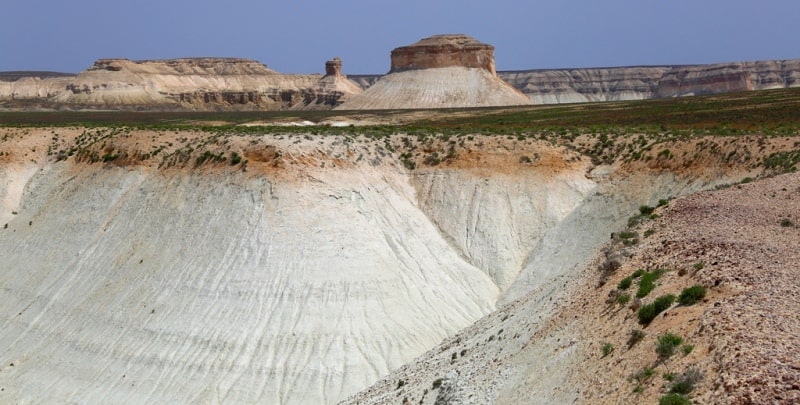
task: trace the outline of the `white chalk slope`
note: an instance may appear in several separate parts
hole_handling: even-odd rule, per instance
[[[446,67],[414,70],[392,73],[382,77],[379,81],[362,93],[353,96],[336,109],[347,110],[395,109],[438,108],[453,108],[525,105],[531,104],[531,100],[519,91],[482,68]]]
[[[501,295],[516,278],[530,249],[547,230],[571,212],[596,185],[584,177],[584,164],[562,172],[528,168],[513,174],[491,176],[483,170],[437,168],[410,173],[394,162],[375,165],[364,161],[352,167],[324,168],[312,165],[276,175],[194,172],[77,164],[69,162],[7,162],[0,165],[1,226],[0,233],[0,402],[159,403],[332,403],[348,397],[494,310]],[[302,144],[314,149],[317,140]]]

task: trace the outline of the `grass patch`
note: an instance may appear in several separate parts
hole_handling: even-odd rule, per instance
[[[660,277],[664,273],[664,269],[657,269],[651,272],[645,272],[641,274],[641,279],[639,282],[639,287],[636,294],[636,297],[641,298],[646,297],[655,287],[655,283]]]
[[[606,357],[614,351],[614,348],[612,344],[610,343],[605,343],[601,348],[603,356],[601,357]]]

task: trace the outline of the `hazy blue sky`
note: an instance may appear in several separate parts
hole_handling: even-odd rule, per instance
[[[570,67],[705,63],[751,60],[800,58],[800,1],[796,0],[658,0],[564,0],[560,1],[452,0],[338,0],[320,1],[166,0],[5,0],[1,8],[3,16],[0,26],[0,70],[47,70],[78,72],[100,58],[154,59],[199,56],[224,56],[256,59],[285,74],[323,72],[324,61],[337,55],[343,59],[345,73],[384,73],[388,70],[390,50],[438,33],[465,33],[496,47],[496,63],[499,70]]]

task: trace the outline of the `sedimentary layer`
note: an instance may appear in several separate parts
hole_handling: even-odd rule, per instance
[[[536,104],[547,104],[631,100],[714,94],[726,92],[796,87],[800,86],[800,59],[771,61],[728,63],[700,65],[564,69],[498,72],[498,76],[524,93]]]
[[[125,59],[100,59],[90,68],[74,77],[55,77],[49,78],[29,77],[7,82],[0,82],[0,103],[13,107],[17,105],[51,108],[99,108],[163,110],[174,109],[207,110],[259,110],[331,108],[341,103],[350,95],[360,93],[361,89],[344,76],[300,75],[280,74],[253,60],[230,58],[187,58],[183,59],[133,61]]]

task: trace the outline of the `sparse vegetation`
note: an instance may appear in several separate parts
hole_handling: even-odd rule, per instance
[[[670,357],[675,354],[675,350],[683,343],[683,339],[681,337],[671,333],[666,333],[659,336],[658,341],[656,348],[656,352],[661,359],[665,359]]]
[[[657,298],[653,303],[643,305],[638,312],[638,319],[640,324],[647,325],[659,314],[670,307],[675,300],[675,295],[666,295]]]
[[[637,381],[637,383],[641,384],[647,381],[653,377],[656,373],[653,368],[648,367],[641,370],[637,372],[630,376],[629,380],[633,380]]]
[[[664,273],[664,269],[657,269],[650,272],[643,272],[641,275],[641,279],[639,282],[639,287],[635,297],[642,298],[647,296],[655,287],[655,283],[660,277]]]
[[[682,351],[684,355],[688,355],[693,351],[694,347],[693,345],[688,344],[684,344],[681,348]]]
[[[631,287],[632,282],[632,278],[633,277],[629,276],[620,281],[618,284],[617,288],[621,290],[626,290]]]
[[[629,334],[629,338],[627,342],[627,343],[629,349],[631,348],[644,339],[645,335],[645,332],[639,329],[632,329]]]
[[[656,208],[645,205],[643,205],[639,207],[639,210],[642,215],[651,215],[654,211],[655,209]]]
[[[670,393],[661,397],[659,400],[659,405],[690,405],[693,403],[689,399],[682,395],[674,393]]]
[[[611,353],[613,352],[614,348],[612,344],[610,343],[605,343],[602,347],[602,352],[603,356],[601,357],[606,357]]]
[[[629,303],[631,298],[629,294],[620,294],[617,298],[617,303],[621,305],[624,305],[628,303],[628,301]]]
[[[690,394],[698,383],[701,382],[704,376],[701,370],[695,367],[690,367],[683,373],[674,379],[670,387],[670,393],[686,395]]]
[[[794,225],[794,224],[791,220],[787,219],[783,219],[782,221],[781,219],[780,225],[783,227],[793,227]]]
[[[692,305],[698,302],[704,298],[706,294],[706,290],[703,286],[699,285],[694,285],[694,286],[683,289],[678,297],[678,301],[680,305]]]

